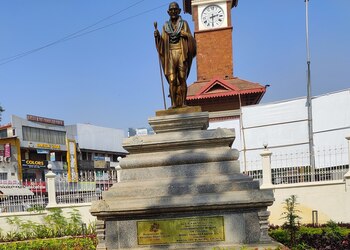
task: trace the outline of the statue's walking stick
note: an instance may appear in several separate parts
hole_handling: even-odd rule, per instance
[[[165,94],[164,89],[164,84],[162,72],[161,59],[159,53],[158,54],[159,65],[160,73],[161,83],[162,87],[163,101],[164,105],[164,109],[167,109],[166,106]],[[157,22],[154,22],[154,27],[156,31],[157,29]],[[158,43],[158,39],[156,42]],[[158,45],[157,43],[157,47],[158,49]]]

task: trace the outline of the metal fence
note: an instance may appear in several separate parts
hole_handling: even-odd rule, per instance
[[[319,168],[313,169],[309,166],[292,167],[286,168],[272,169],[272,184],[282,184],[299,183],[308,182],[323,181],[327,181],[342,180],[349,169],[349,165],[343,165],[339,166],[329,167],[323,168]]]
[[[71,204],[93,202],[91,201],[101,199],[102,195],[102,192],[108,190],[117,180],[117,175],[116,171],[80,171],[78,180],[74,182],[69,180],[68,175],[64,173],[57,174],[55,178],[55,190],[48,190],[46,181],[40,180],[8,181],[0,181],[0,188],[13,191],[9,194],[0,195],[0,213],[11,212],[36,211],[44,209],[48,203],[48,192],[56,192],[56,200],[58,204]]]
[[[66,173],[57,173],[55,179],[55,190],[47,190],[47,183],[43,180],[6,181],[0,181],[0,188],[7,188],[7,191],[12,189],[12,194],[0,194],[0,213],[7,212],[12,212],[31,211],[44,209],[48,202],[48,192],[55,192],[57,204],[87,203],[94,200],[101,199],[103,191],[108,190],[117,180],[117,171],[79,171],[77,181],[72,181]],[[311,182],[320,181],[327,181],[342,180],[345,174],[349,171],[348,152],[346,147],[334,147],[315,150],[316,167],[313,169],[308,165],[309,154],[306,152],[302,152],[283,154],[272,154],[271,161],[271,177],[273,185]],[[246,170],[244,173],[262,182],[263,175],[261,158],[251,161],[245,161]],[[30,194],[24,191],[31,190]]]
[[[27,195],[23,196],[9,196],[2,198],[0,198],[0,213],[22,212],[27,211],[38,211],[42,210],[46,207],[47,203],[47,197],[45,196],[36,196]]]
[[[279,154],[272,154],[271,159],[271,174],[272,184],[276,185],[281,184],[287,184],[311,182],[343,180],[344,176],[349,170],[349,164],[348,151],[347,147],[329,147],[315,150],[315,168],[312,168],[309,164],[309,152],[298,152]],[[261,162],[261,158],[256,160],[246,161],[247,171],[243,172],[262,183],[263,174]]]
[[[55,179],[56,193],[57,204],[68,203],[81,203],[90,202],[94,200],[101,199],[103,191],[107,191],[117,180],[117,174],[114,170],[112,171],[80,171],[79,174],[78,181],[74,182],[69,181],[67,174],[57,175]]]

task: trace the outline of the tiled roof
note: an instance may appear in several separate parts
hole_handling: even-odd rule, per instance
[[[12,125],[11,123],[7,123],[9,124],[1,125],[0,124],[0,129],[10,128]]]
[[[266,89],[262,84],[250,82],[236,77],[234,78],[226,79],[222,79],[216,78],[210,81],[195,82],[188,87],[187,100],[201,99],[210,98],[222,97],[227,96],[232,96],[240,94],[261,93],[261,94],[265,93]]]

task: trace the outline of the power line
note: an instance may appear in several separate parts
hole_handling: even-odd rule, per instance
[[[68,41],[91,33],[100,30],[104,29],[109,27],[126,21],[153,11],[160,8],[168,4],[164,4],[128,17],[112,23],[106,25],[92,30],[81,33],[81,32],[86,30],[98,24],[131,8],[144,1],[146,0],[141,0],[137,2],[111,15],[107,17],[102,19],[95,23],[68,35],[62,38],[50,43],[38,48],[27,51],[13,56],[1,59],[0,60],[0,66],[11,62],[44,49],[60,43]]]
[[[117,12],[98,21],[93,24],[86,27],[68,35],[62,38],[43,46],[29,51],[25,52],[9,57],[1,59],[0,60],[1,61],[12,61],[10,60],[16,58],[20,58],[28,54],[29,54],[33,53],[37,51],[56,44],[69,38],[96,25],[117,15],[131,8],[144,1],[146,0],[141,0]]]
[[[81,34],[76,35],[65,40],[63,41],[65,41],[79,37],[99,30],[104,29],[109,27],[126,21],[137,17],[148,13],[160,8],[164,7],[165,6],[169,4],[167,3],[153,8],[139,13],[126,18],[120,20],[109,24],[101,27],[99,28],[94,29],[90,31],[85,32]]]

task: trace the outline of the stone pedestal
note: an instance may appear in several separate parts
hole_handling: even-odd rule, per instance
[[[263,249],[277,245],[269,240],[267,233],[267,224],[268,214],[266,210],[268,206],[272,205],[274,198],[271,190],[260,190],[258,182],[247,176],[240,173],[238,158],[240,153],[231,147],[236,135],[233,130],[225,129],[207,130],[209,119],[208,112],[184,113],[179,114],[161,115],[149,119],[149,122],[155,131],[154,135],[130,137],[124,140],[123,146],[130,154],[121,160],[120,182],[114,184],[112,188],[102,194],[103,199],[92,204],[91,213],[98,218],[99,245],[97,249],[232,249],[238,249],[242,246],[250,246],[256,249]]]

